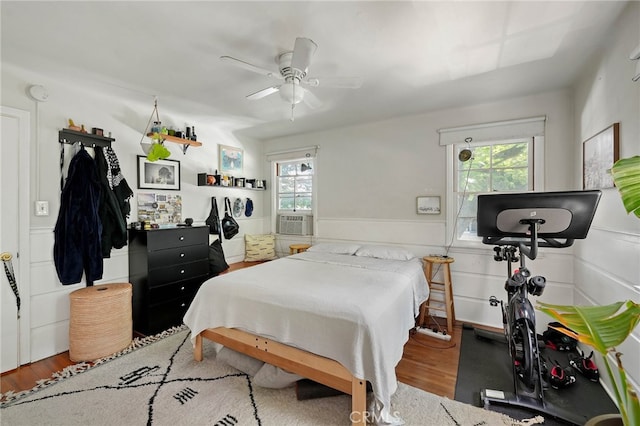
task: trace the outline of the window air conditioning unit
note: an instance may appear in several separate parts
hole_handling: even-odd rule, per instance
[[[305,215],[279,215],[278,226],[278,233],[280,234],[304,236],[308,235],[312,235],[313,229],[313,216]]]

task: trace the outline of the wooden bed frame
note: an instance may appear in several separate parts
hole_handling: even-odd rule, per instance
[[[366,412],[366,381],[355,377],[342,365],[336,361],[256,335],[236,329],[218,327],[204,330],[196,336],[194,351],[194,357],[196,361],[203,361],[203,337],[229,348],[278,367],[351,395],[352,399],[352,410],[350,416],[353,425],[366,426],[367,416],[370,414]]]

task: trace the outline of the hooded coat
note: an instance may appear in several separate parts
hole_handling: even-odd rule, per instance
[[[60,209],[54,232],[54,261],[59,280],[64,285],[69,285],[81,282],[83,270],[85,274],[87,286],[92,286],[93,282],[102,278],[103,270],[103,260],[101,249],[102,224],[99,215],[99,206],[101,195],[101,191],[97,168],[94,160],[83,147],[71,160],[66,181],[62,191]]]

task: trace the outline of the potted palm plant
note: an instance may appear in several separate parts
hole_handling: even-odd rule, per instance
[[[627,213],[633,212],[640,219],[640,155],[621,159],[616,162],[611,169],[611,173],[615,184],[618,189]]]
[[[640,404],[637,392],[629,381],[622,364],[622,354],[614,349],[624,341],[640,321],[640,304],[629,300],[604,306],[576,306],[556,305],[539,302],[537,308],[544,312],[569,329],[559,330],[583,343],[588,345],[601,354],[608,374],[620,414],[609,416],[598,416],[590,420],[586,425],[618,425],[635,426],[640,425]],[[611,173],[627,213],[633,212],[640,219],[640,156],[619,159],[611,169]],[[615,356],[615,364],[609,356],[609,352]]]
[[[628,337],[640,321],[640,304],[629,300],[602,306],[583,306],[557,305],[538,302],[536,307],[569,329],[556,329],[581,342],[590,346],[602,355],[606,370],[611,382],[613,393],[620,412],[617,422],[607,419],[608,423],[598,423],[603,417],[592,419],[594,425],[617,425],[636,426],[640,424],[640,404],[637,392],[629,381],[622,364],[622,354],[614,349]],[[615,365],[609,357],[609,353],[613,353],[615,357]]]

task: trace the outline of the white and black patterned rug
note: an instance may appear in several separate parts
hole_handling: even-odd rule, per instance
[[[300,401],[296,399],[294,387],[278,390],[261,388],[254,385],[250,377],[216,360],[213,344],[205,341],[203,362],[194,361],[188,330],[178,329],[167,332],[160,338],[151,338],[137,342],[136,346],[88,368],[82,365],[68,369],[51,382],[43,384],[36,390],[17,395],[3,395],[10,398],[0,409],[0,423],[8,425],[208,425],[230,426],[239,425],[348,425],[351,402],[350,396],[340,396]],[[503,415],[437,396],[400,383],[392,402],[392,411],[398,412],[408,425],[504,425],[521,424]]]

